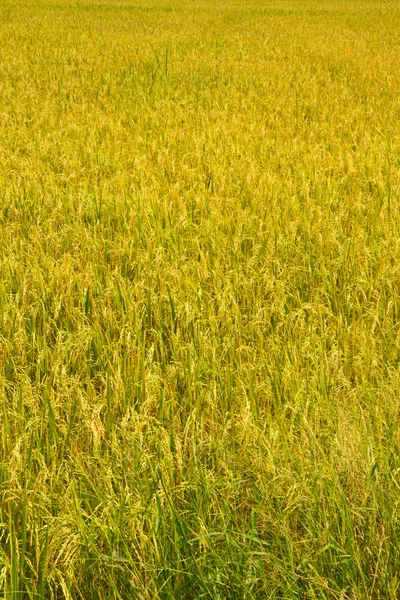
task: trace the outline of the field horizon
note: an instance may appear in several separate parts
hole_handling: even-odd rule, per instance
[[[170,599],[395,600],[400,597],[400,325],[400,6],[396,1],[362,0],[209,0],[0,0],[0,424],[0,596],[12,600],[166,600]]]

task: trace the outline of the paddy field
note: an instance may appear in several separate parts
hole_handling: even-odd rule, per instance
[[[400,591],[400,4],[389,0],[0,0],[0,596],[5,599],[86,600],[397,600]]]

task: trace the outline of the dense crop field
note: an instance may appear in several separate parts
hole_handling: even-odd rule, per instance
[[[0,594],[10,600],[304,599],[371,600],[400,598],[400,4],[375,0],[0,0]]]

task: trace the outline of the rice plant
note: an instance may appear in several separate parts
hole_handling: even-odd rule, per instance
[[[396,600],[400,595],[400,266],[400,5],[391,0],[0,0],[0,592],[6,599],[89,600],[281,599],[286,600]]]

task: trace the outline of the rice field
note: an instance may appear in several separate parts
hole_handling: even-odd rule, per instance
[[[12,600],[251,600],[397,600],[400,593],[400,3],[387,0],[0,0],[0,596]]]

